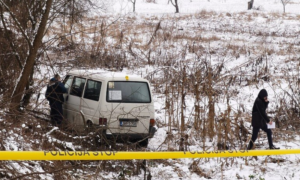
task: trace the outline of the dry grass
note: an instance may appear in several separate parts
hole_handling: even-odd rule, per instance
[[[195,13],[196,20],[197,19],[207,19],[217,15],[218,13],[214,11],[209,11],[204,9],[202,10],[198,13]]]

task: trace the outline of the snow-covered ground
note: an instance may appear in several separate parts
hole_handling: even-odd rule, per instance
[[[180,14],[188,14],[195,13],[199,12],[203,10],[209,11],[228,12],[242,12],[247,10],[249,0],[178,0]],[[166,0],[152,0],[156,3],[147,3],[147,0],[136,0],[136,13],[140,14],[159,14],[174,13],[175,9],[173,5]],[[254,9],[257,9],[261,11],[272,13],[283,13],[283,6],[281,0],[268,0],[260,1],[254,0]],[[120,13],[124,14],[129,13],[133,10],[131,1],[123,0],[112,0],[113,7],[110,7],[109,10],[112,13]],[[286,13],[299,14],[300,4],[299,0],[291,0],[289,4],[286,5]]]

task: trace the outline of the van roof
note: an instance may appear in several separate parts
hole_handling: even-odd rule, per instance
[[[93,79],[104,80],[110,81],[111,80],[117,80],[121,81],[126,80],[126,76],[128,77],[128,81],[147,81],[147,80],[137,75],[130,75],[126,73],[120,72],[112,72],[101,70],[92,70],[90,69],[86,70],[80,69],[76,69],[78,70],[72,70],[67,73],[68,75],[72,75],[81,77],[85,77]]]

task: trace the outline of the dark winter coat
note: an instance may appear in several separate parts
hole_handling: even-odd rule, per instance
[[[56,102],[63,103],[64,101],[63,93],[67,93],[67,91],[63,84],[62,83],[57,81],[58,82],[53,82],[48,85],[45,96],[46,96],[47,100],[50,102],[50,105]]]
[[[267,97],[268,95],[266,90],[264,89],[262,89],[259,93],[257,98],[256,99],[253,106],[252,115],[252,125],[253,127],[262,128],[267,126],[266,124],[270,122],[270,120],[267,115],[266,112],[266,110],[268,106],[269,102],[265,102],[264,97]]]

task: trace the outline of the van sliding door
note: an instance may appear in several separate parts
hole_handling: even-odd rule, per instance
[[[85,121],[90,120],[94,123],[92,124],[97,124],[99,123],[100,111],[100,102],[99,104],[101,87],[102,83],[101,82],[92,80],[88,80],[85,89],[81,108],[85,116]]]
[[[76,77],[75,76],[72,84],[67,102],[68,104],[68,119],[73,127],[77,129],[78,128],[84,124],[83,121],[80,111],[81,111],[82,97],[84,90],[86,79],[84,78]]]

